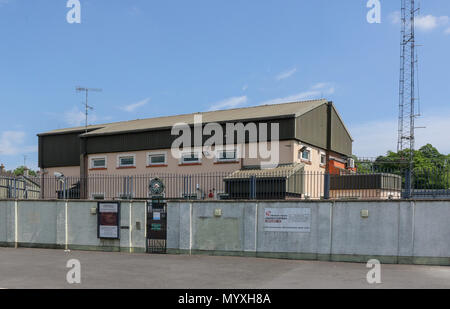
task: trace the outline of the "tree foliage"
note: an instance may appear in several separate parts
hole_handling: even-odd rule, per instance
[[[419,189],[450,189],[450,155],[446,155],[441,153],[429,143],[418,150],[414,151],[412,177],[414,188]],[[404,176],[410,165],[410,151],[408,149],[398,152],[389,151],[385,156],[380,156],[373,162],[358,162],[358,172],[366,173],[375,172],[391,173]]]
[[[19,176],[24,176],[26,167],[25,166],[21,166],[17,168],[13,171],[14,175]],[[29,175],[32,176],[37,176],[37,173],[34,171],[29,169],[28,172],[29,170]]]

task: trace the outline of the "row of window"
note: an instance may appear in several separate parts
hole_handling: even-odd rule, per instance
[[[167,166],[167,153],[147,153],[147,166],[152,167],[163,166]],[[129,168],[136,167],[136,156],[133,154],[122,154],[117,156],[117,168]],[[179,162],[182,165],[197,164],[201,164],[201,160],[202,154],[198,152],[189,152],[182,155]],[[216,162],[237,162],[237,155],[236,151],[218,151],[216,154]],[[90,169],[103,169],[107,168],[107,159],[104,155],[103,157],[92,157],[90,160]]]

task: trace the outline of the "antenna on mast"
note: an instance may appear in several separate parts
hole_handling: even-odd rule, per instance
[[[93,110],[94,108],[88,105],[88,100],[89,92],[101,92],[104,90],[96,88],[77,87],[76,86],[76,91],[79,92],[85,92],[85,104],[84,102],[85,110],[85,133],[89,132],[88,131],[88,118],[89,110]]]
[[[399,101],[398,136],[398,144],[397,148],[398,152],[409,149],[409,156],[410,168],[412,168],[415,145],[415,119],[417,118],[416,107],[418,100],[416,84],[416,68],[418,61],[416,52],[415,31],[415,17],[418,11],[415,6],[415,0],[401,0],[402,7],[401,10],[401,57],[400,78]]]

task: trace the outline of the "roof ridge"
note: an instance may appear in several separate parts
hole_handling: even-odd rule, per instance
[[[320,99],[300,101],[296,101],[284,103],[273,104],[269,104],[250,106],[236,108],[216,110],[213,111],[197,112],[181,114],[153,117],[123,121],[116,122],[103,124],[103,125],[117,124],[121,123],[137,121],[155,119],[169,118],[176,117],[193,115],[200,114],[207,114],[221,112],[234,111],[239,110],[243,110],[255,108],[267,107],[271,107],[285,105],[299,104],[308,103],[314,102],[327,101],[326,99],[322,98]],[[102,124],[99,124],[100,127]]]
[[[284,108],[282,107],[298,105],[299,110],[301,110],[303,105],[307,105],[309,103],[324,103],[329,102],[324,98],[320,98],[320,99],[297,101],[283,103],[258,105],[212,111],[198,112],[182,114],[153,117],[138,119],[119,121],[101,124],[89,125],[87,135],[92,135],[96,132],[110,129],[113,130],[116,128],[123,126],[138,125],[143,122],[154,121],[156,122],[184,117],[184,119],[197,115],[209,116],[214,118],[214,114],[218,114],[218,118],[222,117],[221,114],[226,115],[227,112],[237,113],[238,115],[240,110],[244,115],[248,116],[252,114],[254,109],[256,113],[260,108],[262,113],[267,113],[267,109],[273,109],[285,112],[283,115],[297,115],[298,112],[292,107]],[[39,136],[55,134],[64,134],[64,132],[74,132],[83,131],[86,127],[71,127],[73,128],[59,129],[39,134],[37,135]],[[281,114],[278,112],[274,112],[274,114]],[[256,118],[262,118],[261,116]]]

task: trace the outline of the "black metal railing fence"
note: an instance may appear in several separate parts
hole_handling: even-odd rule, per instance
[[[107,200],[140,199],[145,200],[151,198],[150,181],[158,177],[165,187],[163,198],[169,199],[205,200],[214,199],[244,200],[248,199],[271,200],[302,199],[389,199],[412,198],[439,198],[450,199],[450,171],[434,169],[428,170],[383,170],[356,172],[343,171],[339,174],[329,174],[322,172],[302,171],[288,172],[260,171],[254,174],[248,173],[244,175],[220,172],[196,174],[170,174],[120,175],[91,175],[85,178],[75,177],[51,177],[47,176],[35,177],[6,177],[0,176],[0,199],[103,199]]]

